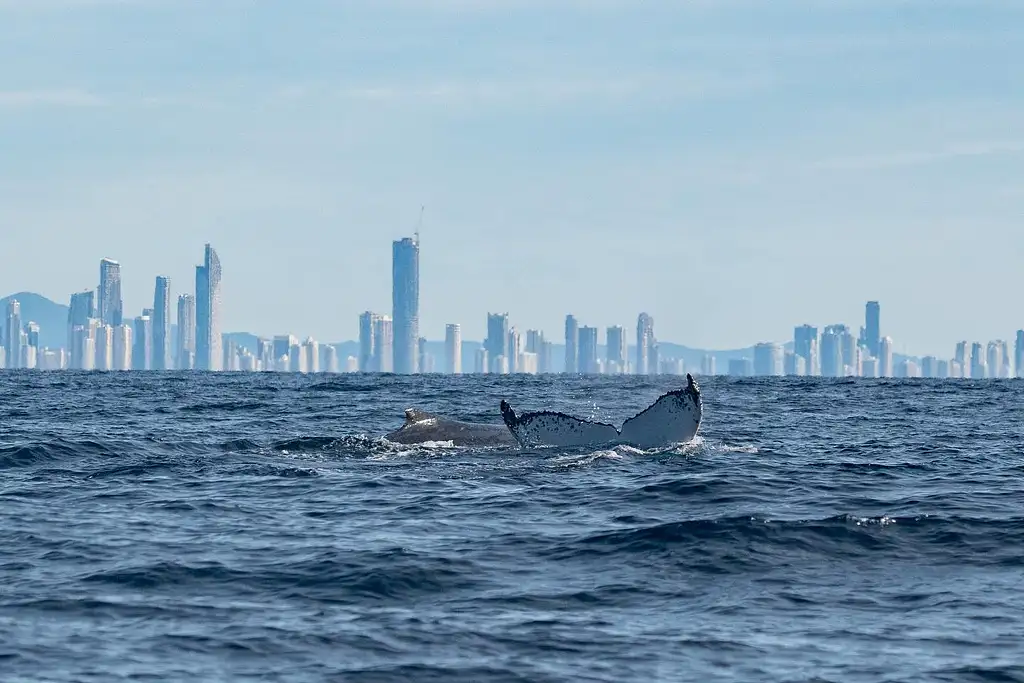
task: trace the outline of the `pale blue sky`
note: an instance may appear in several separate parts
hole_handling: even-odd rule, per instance
[[[634,324],[639,310],[654,314],[658,338],[696,346],[727,349],[763,340],[788,340],[796,323],[861,325],[865,299],[882,301],[883,329],[902,351],[950,356],[956,339],[1008,338],[1024,323],[1020,297],[1024,274],[1024,4],[1018,0],[364,0],[0,0],[0,295],[28,288],[66,303],[70,291],[95,286],[101,256],[123,262],[126,314],[150,304],[155,275],[171,276],[175,294],[192,289],[204,242],[212,241],[224,264],[225,330],[311,335],[326,342],[355,337],[360,310],[390,311],[390,240],[410,234],[424,204],[420,332],[442,339],[446,322],[461,322],[467,339],[483,336],[487,311],[509,311],[514,325],[544,329],[559,340],[567,311],[588,325]]]

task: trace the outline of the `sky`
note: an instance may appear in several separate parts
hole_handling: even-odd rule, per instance
[[[865,300],[881,301],[883,333],[894,338],[895,351],[951,357],[956,340],[1010,339],[1024,324],[1020,295],[1024,275],[1024,1],[1006,0],[304,0],[300,3],[244,0],[0,0],[0,295],[28,289],[66,303],[71,292],[96,286],[103,256],[122,262],[126,314],[151,306],[155,276],[170,276],[174,293],[194,292],[194,269],[210,241],[223,264],[224,330],[341,340],[355,338],[360,311],[391,312],[391,241],[421,230],[421,335],[442,340],[445,322],[459,322],[466,340],[484,337],[487,312],[506,312],[519,329],[538,328],[560,342],[566,313],[600,329],[617,323],[634,329],[639,311],[654,315],[657,338],[698,348],[727,349],[791,338],[795,324],[862,326]]]

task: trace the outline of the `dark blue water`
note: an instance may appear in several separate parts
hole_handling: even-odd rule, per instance
[[[567,452],[401,447],[380,441],[412,404],[464,418],[498,421],[498,401],[507,396],[518,409],[548,407],[619,422],[674,385],[671,378],[418,377],[0,373],[0,681],[1001,681],[1024,680],[1024,383],[1012,381],[756,380],[702,379],[706,417],[698,443],[674,453],[646,454],[627,449]]]

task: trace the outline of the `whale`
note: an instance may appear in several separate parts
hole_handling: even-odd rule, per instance
[[[445,417],[415,408],[407,408],[405,412],[405,421],[401,427],[385,435],[386,439],[395,444],[412,445],[430,442],[451,442],[453,446],[517,446],[517,441],[505,425],[500,423],[494,424],[462,421]]]
[[[691,441],[697,434],[704,413],[700,390],[692,375],[686,374],[687,386],[664,394],[638,414],[625,420],[620,428],[607,423],[597,422],[554,411],[517,412],[506,399],[501,400],[499,408],[503,424],[482,423],[458,420],[414,408],[405,409],[405,421],[401,427],[385,435],[385,439],[395,444],[412,445],[433,442],[449,442],[454,446],[505,446],[527,448],[542,446],[568,447],[585,446],[610,447],[626,445],[645,450],[676,445]]]
[[[692,375],[687,373],[687,387],[665,393],[638,414],[625,420],[620,429],[608,423],[586,420],[555,411],[542,411],[517,413],[507,400],[502,400],[500,408],[504,422],[520,447],[555,446],[569,447],[584,446],[611,447],[625,445],[644,450],[673,446],[689,442],[696,436],[703,416],[703,407],[700,389]]]

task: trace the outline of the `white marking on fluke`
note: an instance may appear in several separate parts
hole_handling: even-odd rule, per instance
[[[688,442],[695,437],[702,419],[702,401],[699,388],[691,375],[686,374],[687,387],[664,394],[643,411],[625,421],[620,429],[609,424],[585,420],[555,411],[525,412],[519,416],[506,400],[501,401],[501,411],[504,423],[521,447],[545,446],[558,446],[565,447],[598,445],[603,446],[628,445],[642,449],[658,448]]]

